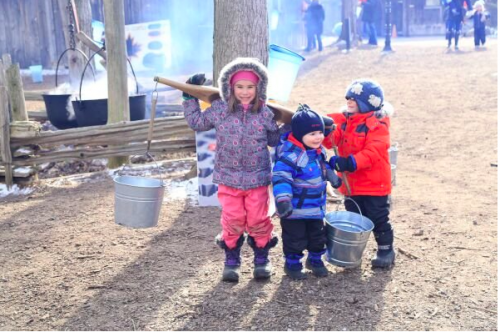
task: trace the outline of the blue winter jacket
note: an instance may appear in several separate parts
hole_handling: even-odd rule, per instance
[[[272,184],[273,182],[273,191],[276,202],[291,200],[293,207],[293,213],[286,219],[323,219],[325,215],[326,203],[326,187],[327,183],[326,174],[327,169],[332,169],[327,161],[326,149],[322,146],[318,149],[310,150],[306,150],[301,142],[299,142],[290,132],[282,135],[280,143],[276,149],[276,161],[273,171]]]

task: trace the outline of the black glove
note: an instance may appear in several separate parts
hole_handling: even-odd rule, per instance
[[[284,201],[276,202],[276,207],[278,214],[279,217],[282,218],[286,218],[291,215],[293,211],[293,207],[291,203],[291,201],[287,200]]]
[[[342,182],[341,178],[337,176],[333,170],[329,169],[327,169],[326,174],[327,179],[335,189],[339,188],[342,184]]]
[[[198,73],[189,77],[189,78],[186,82],[186,83],[194,85],[202,85],[205,83],[206,79],[205,74],[203,73]],[[194,99],[198,99],[193,96],[192,96],[185,92],[183,92],[182,95],[183,99],[185,100]]]
[[[357,169],[355,158],[351,155],[350,154],[347,158],[343,157],[333,156],[329,161],[330,166],[334,169],[340,172],[346,172],[344,171],[353,172]]]
[[[327,116],[322,116],[325,127],[325,129],[324,136],[327,137],[334,129],[335,131],[335,125],[333,119]]]

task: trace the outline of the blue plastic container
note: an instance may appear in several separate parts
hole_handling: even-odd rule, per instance
[[[42,83],[43,81],[42,69],[42,65],[33,65],[35,66],[30,66],[29,68],[32,78],[33,83]]]
[[[299,70],[301,65],[305,58],[298,54],[292,51],[274,44],[271,44],[269,52],[269,62],[268,66],[269,74],[269,81],[267,93],[269,99],[278,100],[278,101],[287,102],[291,92]]]

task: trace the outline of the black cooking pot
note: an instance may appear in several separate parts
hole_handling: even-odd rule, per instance
[[[59,129],[66,129],[79,127],[75,116],[71,117],[70,113],[67,109],[68,102],[71,96],[70,94],[42,94],[45,104],[47,116],[52,125]],[[70,51],[77,52],[83,56],[87,62],[89,61],[88,57],[81,51],[77,49],[68,48],[61,54],[57,62],[55,80],[56,88],[58,85],[58,70],[60,62],[64,54]],[[91,68],[95,80],[95,74],[92,66]]]
[[[47,116],[52,125],[59,129],[65,129],[74,128],[78,127],[78,123],[74,115],[71,119],[70,114],[67,110],[68,99],[72,96],[69,94],[42,94],[45,104],[46,108]]]
[[[107,124],[108,116],[108,99],[98,99],[94,100],[85,100],[81,101],[77,100],[72,102],[78,124],[78,127],[83,127],[101,125]],[[130,116],[131,121],[142,120],[145,118],[146,104],[146,94],[140,94],[133,96],[129,96]]]
[[[106,124],[108,119],[108,99],[82,100],[81,96],[83,80],[86,69],[92,59],[97,53],[97,52],[91,56],[84,69],[81,77],[79,99],[72,101],[73,107],[79,127],[102,125]],[[127,59],[136,83],[136,95],[132,96],[129,96],[130,118],[131,121],[142,120],[145,118],[146,106],[146,94],[139,94],[139,87],[135,73],[129,59]]]

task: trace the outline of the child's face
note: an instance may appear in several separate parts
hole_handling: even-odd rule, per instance
[[[303,136],[302,140],[303,144],[311,148],[315,149],[320,147],[324,139],[324,135],[323,131],[315,131],[307,134]]]
[[[357,104],[355,100],[351,98],[349,100],[348,98],[346,102],[347,108],[347,112],[350,113],[354,114],[355,113],[359,113],[359,109]]]
[[[254,99],[256,95],[256,86],[253,82],[246,80],[241,80],[237,82],[236,82],[234,86],[234,94],[237,100],[242,104],[247,105],[251,103]]]

